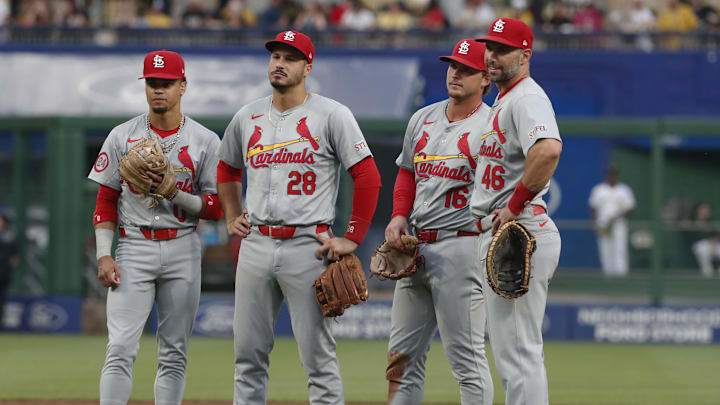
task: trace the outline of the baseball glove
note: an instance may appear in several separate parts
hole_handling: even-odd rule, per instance
[[[315,280],[314,286],[318,303],[325,317],[332,317],[341,316],[346,309],[368,299],[368,290],[367,283],[361,261],[355,255],[351,254],[342,256],[340,260],[335,262],[330,263],[326,270]]]
[[[513,299],[521,296],[528,292],[531,269],[531,256],[536,248],[535,238],[522,224],[516,221],[510,221],[499,228],[492,240],[487,254],[486,267],[489,285],[498,295],[508,299]]]
[[[151,207],[156,206],[159,200],[166,199],[171,200],[177,194],[176,179],[168,159],[164,152],[160,142],[154,138],[141,140],[123,156],[119,165],[118,170],[121,177],[136,192],[140,194],[144,197],[149,197],[155,198]],[[152,185],[153,181],[145,172],[150,171],[164,178],[157,188],[153,189]]]
[[[420,265],[424,262],[424,257],[419,254],[419,250],[420,242],[418,238],[408,235],[402,235],[401,238],[404,248],[403,250],[398,250],[394,248],[386,241],[377,247],[371,258],[370,269],[371,273],[376,275],[381,279],[388,279],[397,280],[401,278],[407,277],[415,273]]]

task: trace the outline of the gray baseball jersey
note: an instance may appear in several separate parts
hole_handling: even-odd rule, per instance
[[[147,240],[141,232],[127,233],[127,237],[120,238],[116,252],[116,261],[120,274],[120,285],[108,291],[107,306],[108,345],[105,362],[100,380],[100,405],[127,403],[132,387],[132,370],[143,328],[154,303],[158,313],[158,369],[155,385],[155,403],[179,405],[182,401],[185,385],[185,368],[187,360],[187,348],[199,302],[201,279],[201,247],[199,235],[192,231],[199,219],[167,201],[162,201],[155,208],[149,208],[152,199],[139,197],[130,186],[120,179],[117,168],[122,157],[137,141],[150,136],[158,136],[148,130],[147,115],[140,115],[118,126],[110,132],[88,177],[101,184],[121,191],[118,203],[118,223],[126,229],[141,227],[156,229],[174,228],[186,231],[168,240]],[[184,123],[177,133],[160,140],[168,150],[168,157],[177,179],[177,188],[192,194],[216,194],[217,149],[221,143],[217,135],[186,116]]]
[[[425,107],[414,114],[408,123],[403,144],[403,149],[396,161],[397,166],[415,172],[416,190],[414,205],[409,219],[411,224],[421,229],[437,229],[460,230],[474,232],[478,231],[468,205],[474,181],[478,157],[483,147],[482,130],[489,119],[490,108],[484,104],[468,118],[450,123],[445,113],[448,105],[448,99]]]
[[[549,284],[558,264],[561,248],[561,239],[557,228],[544,209],[545,204],[541,197],[547,190],[548,184],[523,210],[517,218],[535,237],[537,247],[531,258],[532,274],[528,293],[516,299],[506,299],[493,292],[489,286],[486,273],[481,276],[487,311],[488,330],[496,366],[506,394],[506,405],[545,405],[549,403],[546,371],[544,363],[542,327]],[[560,139],[559,133],[551,103],[545,93],[534,80],[528,77],[522,80],[503,94],[499,95],[492,108],[491,120],[483,134],[485,141],[481,154],[471,205],[472,214],[478,218],[488,215],[492,210],[506,205],[525,170],[526,155],[536,141],[543,138]],[[485,268],[488,249],[492,239],[492,232],[485,232],[478,238],[476,259],[481,269]]]
[[[327,262],[317,260],[314,253],[320,244],[314,236],[318,233],[325,237],[330,237],[326,229],[319,229],[317,224],[332,224],[335,216],[335,202],[338,190],[340,163],[347,169],[372,154],[350,110],[338,102],[316,94],[310,94],[305,102],[281,113],[271,106],[271,97],[260,99],[241,108],[229,124],[222,141],[219,157],[230,166],[247,169],[246,205],[253,228],[240,246],[235,285],[234,341],[235,347],[235,404],[266,404],[268,362],[274,336],[274,327],[281,304],[286,299],[301,360],[308,377],[308,392],[311,404],[343,404],[343,388],[336,353],[336,344],[331,331],[333,320],[322,316],[312,284],[327,266]],[[263,234],[257,225],[296,226],[292,237],[280,238]]]
[[[476,163],[482,144],[482,130],[489,118],[490,107],[483,104],[467,118],[450,123],[446,115],[448,99],[421,109],[411,117],[405,135],[402,151],[396,163],[400,167],[414,172],[416,184],[415,203],[409,219],[416,228],[438,230],[438,241],[421,245],[421,253],[426,260],[423,268],[410,277],[397,280],[393,298],[391,334],[388,345],[388,366],[386,377],[395,388],[388,401],[393,405],[421,403],[423,399],[426,357],[433,337],[438,329],[452,371],[459,383],[461,404],[491,404],[493,396],[493,387],[484,344],[486,314],[481,283],[481,273],[473,252],[479,231],[468,205],[475,178]],[[465,236],[458,236],[457,231],[466,231]]]
[[[143,198],[121,179],[117,169],[120,161],[125,153],[133,147],[137,141],[152,136],[159,137],[150,131],[146,119],[147,115],[143,114],[115,127],[106,138],[95,164],[87,178],[103,185],[121,191],[118,203],[118,221],[120,225],[158,229],[196,227],[199,219],[166,200],[161,201],[155,208],[148,208],[153,200],[149,197]],[[216,178],[217,162],[217,151],[220,145],[220,141],[217,135],[190,118],[185,116],[185,123],[177,134],[161,139],[161,144],[165,147],[172,145],[167,154],[174,171],[179,189],[192,194],[217,194]]]
[[[551,102],[543,90],[532,78],[528,77],[520,81],[507,93],[496,99],[492,107],[491,118],[481,136],[483,138],[477,170],[477,178],[472,195],[471,208],[473,215],[478,218],[488,215],[493,209],[506,206],[525,170],[525,159],[529,150],[538,139],[549,138],[560,140],[560,136]],[[546,206],[542,197],[548,190],[549,182],[536,196],[530,204],[534,205]]]
[[[248,176],[246,199],[249,221],[254,224],[290,225],[331,224],[335,217],[335,202],[338,191],[340,163],[347,169],[372,154],[351,111],[345,106],[331,99],[311,93],[304,103],[281,113],[271,106],[272,97],[263,98],[245,106],[236,113],[225,132],[219,154],[220,159],[235,168],[246,168]]]

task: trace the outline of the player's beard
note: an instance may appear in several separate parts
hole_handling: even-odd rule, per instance
[[[517,58],[506,66],[500,66],[500,74],[495,77],[492,75],[489,76],[492,82],[497,83],[501,83],[506,82],[514,78],[517,74],[520,68],[520,59],[522,55],[520,53]],[[496,68],[499,66],[493,66]]]
[[[158,114],[163,114],[167,112],[168,111],[168,107],[166,106],[160,106],[156,107],[152,107],[152,109],[153,113]]]
[[[294,77],[288,74],[289,75],[285,76],[286,80],[284,83],[280,81],[273,81],[272,76],[270,79],[270,83],[272,87],[282,93],[298,85],[302,81],[302,77]]]

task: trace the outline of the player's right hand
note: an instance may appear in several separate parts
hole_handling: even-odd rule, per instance
[[[247,219],[248,210],[244,210],[239,216],[227,220],[227,227],[229,235],[237,235],[244,238],[250,233],[250,229],[251,225]]]
[[[385,231],[385,240],[394,248],[399,250],[403,250],[404,248],[401,238],[401,235],[409,235],[409,228],[406,216],[399,215],[392,218]]]
[[[98,278],[101,283],[104,287],[110,287],[114,288],[119,286],[120,280],[120,272],[118,267],[116,263],[111,256],[103,256],[98,259]]]

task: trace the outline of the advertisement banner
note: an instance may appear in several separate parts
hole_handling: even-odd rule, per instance
[[[545,340],[587,341],[613,343],[705,344],[720,343],[720,306],[667,306],[659,307],[636,305],[599,305],[549,304],[546,309],[542,332]],[[56,333],[78,333],[82,331],[82,298],[57,296],[53,297],[11,297],[5,305],[3,323],[6,332]],[[388,339],[390,335],[392,300],[374,300],[350,308],[332,324],[334,337],[345,339]],[[234,300],[232,296],[202,296],[193,331],[195,335],[222,337],[231,337],[233,333]],[[276,323],[275,332],[277,336],[292,336],[292,325],[287,307],[283,304]],[[154,308],[149,317],[146,330],[155,332],[157,328],[157,316]]]
[[[37,116],[42,115],[93,116],[138,115],[147,110],[144,82],[137,79],[142,75],[144,54],[50,54],[17,52],[2,54],[3,62],[0,66],[0,77],[5,78],[0,83],[0,116]],[[356,117],[389,118],[407,118],[413,103],[422,90],[419,86],[419,61],[412,57],[396,57],[324,56],[318,57],[311,73],[306,80],[308,90],[333,99],[349,107]],[[268,79],[269,54],[256,55],[206,54],[184,54],[188,84],[187,91],[182,100],[182,112],[192,115],[231,117],[246,103],[273,94]]]
[[[3,320],[3,330],[9,332],[54,333],[77,333],[81,332],[82,299],[76,297],[54,296],[52,297],[11,297],[5,304]]]

